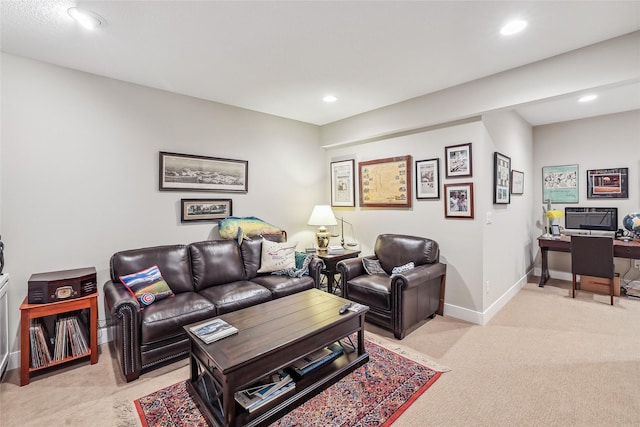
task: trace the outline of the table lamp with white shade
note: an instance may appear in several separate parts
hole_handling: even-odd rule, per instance
[[[309,225],[319,226],[319,227],[316,233],[316,246],[319,251],[326,251],[329,245],[330,238],[330,234],[325,226],[330,226],[337,225],[336,219],[330,206],[328,205],[315,205],[307,224]]]

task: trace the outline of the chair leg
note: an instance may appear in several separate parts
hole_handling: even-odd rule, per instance
[[[614,279],[611,279],[609,289],[610,287],[610,304],[613,305],[614,305],[614,301],[613,303],[614,297],[614,286],[615,282]]]
[[[575,298],[576,284],[576,276],[575,272],[572,276],[572,298]]]

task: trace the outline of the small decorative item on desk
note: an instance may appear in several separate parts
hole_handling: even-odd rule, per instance
[[[193,333],[204,342],[208,344],[218,340],[234,334],[238,332],[238,329],[221,319],[214,319],[192,327],[190,327],[190,331]]]
[[[633,236],[636,240],[640,240],[640,211],[635,213],[631,213],[626,215],[623,219],[623,225]]]

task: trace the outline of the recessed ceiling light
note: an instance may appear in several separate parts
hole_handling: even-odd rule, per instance
[[[596,99],[597,99],[598,96],[595,94],[589,94],[583,96],[578,99],[578,102],[584,103],[592,101]]]
[[[70,7],[67,11],[70,16],[83,27],[89,30],[93,30],[101,25],[103,21],[100,16],[92,12],[82,9],[75,7]]]
[[[512,35],[521,32],[527,26],[527,22],[523,20],[512,20],[502,27],[500,31],[501,35]]]
[[[338,98],[336,96],[332,95],[327,95],[323,97],[323,101],[327,103],[332,103],[336,102]]]

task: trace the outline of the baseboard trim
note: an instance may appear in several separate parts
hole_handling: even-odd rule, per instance
[[[483,312],[476,311],[450,304],[445,303],[444,312],[445,315],[479,325],[484,325],[494,317],[524,286],[527,282],[528,274],[521,278]]]

